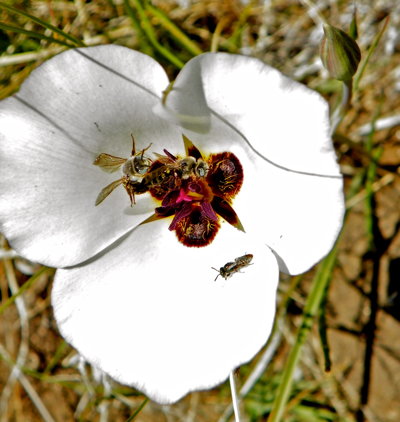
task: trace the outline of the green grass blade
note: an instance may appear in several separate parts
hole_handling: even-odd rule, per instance
[[[36,39],[44,40],[62,45],[68,47],[73,48],[76,46],[71,44],[70,44],[52,37],[46,36],[42,34],[32,31],[23,29],[23,28],[18,27],[5,24],[0,22],[0,29],[6,30],[11,32],[23,34],[33,38],[38,38]]]
[[[132,0],[135,7],[137,11],[139,18],[141,27],[143,31],[146,35],[149,41],[158,52],[179,69],[183,68],[184,64],[181,60],[170,51],[159,43],[153,27],[147,16],[145,11],[140,1],[141,0]],[[130,4],[130,0],[124,0],[124,3],[127,9],[131,7]]]
[[[52,270],[53,269],[47,267],[43,267],[40,269],[26,281],[18,291],[17,293],[16,293],[3,303],[0,307],[0,316],[4,310],[8,308],[10,305],[14,303],[17,298],[27,290],[36,282],[39,277],[48,271]]]
[[[202,49],[194,42],[182,31],[160,10],[148,3],[146,3],[146,8],[153,16],[157,18],[162,26],[172,35],[175,40],[181,44],[181,46],[194,56],[199,55],[203,53]]]
[[[296,342],[291,350],[283,373],[281,382],[278,388],[272,410],[268,422],[280,422],[284,413],[286,404],[289,398],[293,381],[294,373],[300,358],[302,348],[311,329],[315,318],[319,310],[326,290],[331,277],[334,265],[336,261],[337,249],[336,244],[329,255],[320,263],[312,284],[311,290],[308,297],[303,314],[303,319],[297,335]]]
[[[68,346],[68,345],[65,341],[61,341],[54,354],[49,362],[43,372],[43,375],[49,375],[50,373],[62,359]]]
[[[324,368],[325,372],[330,372],[331,368],[331,364],[330,351],[327,333],[326,308],[327,297],[328,289],[327,285],[321,305],[319,315],[319,322],[318,326],[321,344],[322,349],[324,358]]]
[[[126,13],[132,21],[134,29],[136,29],[139,40],[140,46],[140,51],[145,53],[152,57],[156,56],[155,55],[154,48],[149,42],[147,38],[146,34],[143,30],[135,12],[129,2],[129,0],[124,0],[124,4]]]
[[[385,21],[381,29],[377,35],[375,37],[369,49],[366,57],[363,61],[359,70],[355,76],[353,86],[354,93],[358,90],[358,86],[362,76],[364,72],[372,54],[376,49],[379,43],[381,38],[386,30],[390,19],[390,16],[388,16]]]
[[[134,419],[141,411],[150,399],[146,398],[145,399],[138,408],[126,421],[126,422],[130,422],[134,420]]]
[[[28,13],[21,10],[5,4],[0,1],[0,7],[10,12],[23,16],[44,27],[62,36],[76,45],[84,47],[86,45],[82,41],[73,36],[68,34],[49,23],[42,20]],[[68,45],[67,43],[62,45]]]

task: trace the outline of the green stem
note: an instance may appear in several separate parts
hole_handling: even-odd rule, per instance
[[[330,129],[331,136],[334,134],[338,126],[342,120],[351,103],[352,93],[352,81],[347,82],[342,82],[342,95],[340,104],[336,108],[333,113],[331,119],[331,131]]]
[[[375,37],[369,49],[366,57],[362,63],[362,64],[354,79],[354,92],[357,92],[358,90],[359,83],[368,63],[372,54],[376,49],[379,43],[382,36],[386,30],[390,19],[390,16],[388,16],[385,21],[380,31]]]
[[[319,265],[317,273],[314,278],[310,293],[307,300],[303,314],[303,319],[297,335],[296,341],[290,352],[282,377],[268,422],[276,422],[281,421],[284,413],[286,404],[289,398],[293,381],[294,373],[300,358],[302,348],[311,329],[314,321],[317,315],[324,297],[324,295],[331,277],[332,271],[336,260],[337,250],[336,245],[327,257]]]

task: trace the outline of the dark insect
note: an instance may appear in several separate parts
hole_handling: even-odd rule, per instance
[[[215,267],[210,267],[220,273],[216,276],[215,281],[217,280],[218,276],[221,276],[227,280],[230,277],[235,273],[240,271],[240,269],[245,268],[243,267],[249,266],[253,258],[253,254],[246,254],[242,256],[235,259],[234,262],[229,262],[227,263],[222,267],[218,271]]]

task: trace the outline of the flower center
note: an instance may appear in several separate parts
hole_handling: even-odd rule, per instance
[[[98,198],[96,204],[101,202],[117,185],[122,183],[131,199],[132,206],[135,202],[135,194],[140,194],[148,192],[157,200],[161,202],[160,206],[155,208],[155,213],[141,224],[147,223],[168,217],[173,217],[168,229],[175,232],[179,242],[189,247],[201,247],[210,244],[215,237],[220,227],[220,217],[241,231],[244,229],[231,205],[233,199],[239,191],[243,182],[243,169],[237,157],[232,152],[224,152],[203,157],[199,150],[187,137],[183,136],[186,153],[184,158],[176,157],[164,149],[165,155],[157,154],[157,159],[153,161],[143,155],[145,150],[136,153],[134,147],[131,158],[124,160],[122,178],[103,189]],[[104,156],[113,157],[102,153],[96,160],[94,164],[99,165],[104,169],[105,165],[98,164],[101,156],[104,161]]]

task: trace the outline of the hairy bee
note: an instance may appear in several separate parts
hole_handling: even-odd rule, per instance
[[[206,177],[208,170],[208,165],[204,160],[195,158],[191,156],[186,157],[180,160],[165,149],[164,150],[165,155],[157,154],[156,152],[157,159],[155,163],[158,166],[153,169],[151,168],[144,174],[142,183],[149,188],[160,185],[165,182],[168,178],[173,177],[183,180],[188,179],[191,175],[195,175],[199,177]]]
[[[182,178],[181,174],[181,170],[178,162],[174,163],[163,164],[159,165],[160,161],[158,161],[158,167],[151,169],[146,173],[144,175],[142,179],[142,184],[149,188],[161,185],[162,184],[172,177],[177,178]]]
[[[240,271],[240,269],[245,268],[243,267],[249,266],[253,258],[253,254],[246,254],[240,257],[236,258],[235,258],[234,262],[229,262],[227,263],[222,267],[218,270],[216,268],[212,267],[210,267],[219,273],[216,277],[214,281],[216,281],[219,276],[221,276],[227,280],[229,278],[235,273]]]
[[[194,169],[194,174],[198,177],[202,178],[207,176],[209,170],[209,166],[208,165],[203,159],[199,158],[196,163]]]
[[[147,147],[136,153],[134,139],[132,135],[132,140],[133,144],[131,157],[127,158],[123,158],[110,155],[111,154],[101,153],[92,164],[99,166],[103,170],[111,173],[117,171],[122,166],[123,177],[113,182],[102,189],[96,199],[95,206],[99,205],[115,188],[122,184],[130,197],[132,206],[135,202],[135,193],[138,194],[146,192],[147,190],[141,183],[144,175],[148,170],[153,162],[143,154],[150,148],[151,144]]]

